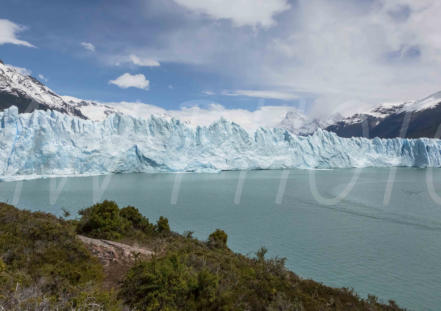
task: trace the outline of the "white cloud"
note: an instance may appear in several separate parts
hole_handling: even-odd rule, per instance
[[[175,0],[176,3],[198,13],[207,15],[215,19],[230,19],[237,26],[244,26],[246,25],[255,26],[259,25],[263,27],[268,27],[274,24],[273,16],[290,8],[290,6],[286,0],[205,0]]]
[[[250,111],[245,109],[226,109],[223,105],[212,103],[204,107],[194,106],[188,107],[184,107],[179,110],[169,110],[168,113],[175,118],[189,122],[190,124],[207,126],[217,121],[221,118],[224,118],[240,125],[247,130],[253,131],[260,127],[266,127],[268,128],[277,127],[283,119],[288,111],[296,111],[295,107],[287,106],[264,106],[260,107],[254,111]]]
[[[231,96],[242,96],[260,98],[271,99],[288,100],[296,99],[300,98],[296,95],[292,93],[276,91],[266,90],[235,90],[233,91],[226,91],[222,92],[222,95]]]
[[[116,85],[121,88],[125,88],[124,89],[132,87],[137,88],[148,90],[150,82],[146,78],[143,74],[140,74],[132,75],[129,73],[125,73],[114,80],[110,80],[109,83],[112,84]]]
[[[82,42],[80,43],[83,48],[91,52],[95,52],[95,47],[92,43],[88,42]]]
[[[236,10],[244,2],[234,1],[174,0],[189,10],[190,14],[183,14],[180,7],[174,11],[162,2],[148,7],[170,22],[155,34],[148,34],[154,38],[147,44],[120,48],[117,55],[161,55],[160,61],[190,64],[207,71],[229,79],[237,89],[280,90],[293,94],[308,93],[309,98],[317,98],[309,111],[315,114],[322,114],[366,108],[384,101],[397,101],[422,98],[441,89],[441,42],[439,32],[441,28],[441,0],[372,0],[368,1],[352,0],[333,1],[323,0],[305,0],[289,1],[291,8],[278,15],[268,13],[269,19],[262,24],[256,19],[245,19],[234,14],[256,14],[253,9],[260,10],[257,1],[249,1],[251,8]],[[250,26],[232,29],[230,24],[216,21],[215,19],[231,19],[235,25],[275,25],[259,31]],[[227,10],[232,7],[236,8],[233,13]],[[175,18],[180,13],[182,18]]]
[[[183,106],[179,109],[171,110],[167,110],[158,106],[136,102],[124,102],[107,102],[102,104],[114,107],[118,110],[129,115],[140,118],[148,118],[152,115],[156,115],[167,118],[175,118],[194,126],[207,126],[223,118],[236,123],[249,131],[254,131],[260,127],[265,127],[270,128],[277,127],[284,118],[287,112],[294,111],[300,113],[293,106],[264,106],[260,107],[254,111],[250,111],[245,109],[228,109],[219,104],[213,103],[209,103],[203,107],[197,105],[189,106]]]
[[[6,19],[0,19],[0,45],[5,44],[11,44],[20,45],[28,47],[35,47],[35,46],[28,42],[17,38],[17,33],[23,31],[27,28],[26,27],[13,23],[13,22]]]
[[[146,67],[156,67],[160,66],[160,63],[157,61],[153,59],[149,58],[140,58],[133,54],[129,56],[131,62],[136,65]]]
[[[42,74],[38,74],[38,77],[41,81],[46,82],[49,80]]]

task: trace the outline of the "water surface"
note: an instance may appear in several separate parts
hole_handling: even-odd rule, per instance
[[[416,310],[439,310],[441,303],[441,186],[441,170],[400,168],[396,169],[347,169],[312,171],[304,170],[276,171],[225,172],[217,174],[134,174],[91,177],[60,178],[0,183],[0,200],[12,203],[21,208],[46,211],[62,216],[62,207],[75,215],[78,210],[89,206],[95,201],[106,199],[114,200],[122,206],[134,205],[154,222],[161,215],[168,217],[172,228],[181,233],[190,229],[199,239],[206,239],[209,233],[218,228],[224,229],[229,235],[229,245],[233,250],[252,255],[262,246],[268,247],[270,256],[286,257],[288,267],[304,278],[311,278],[331,286],[342,287],[351,287],[363,297],[370,293],[378,296],[383,300],[392,299],[402,306]],[[346,190],[347,196],[340,200],[331,200]],[[350,180],[355,181],[352,188],[347,188]]]

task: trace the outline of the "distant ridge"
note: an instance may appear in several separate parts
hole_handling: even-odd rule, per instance
[[[320,128],[333,132],[339,136],[344,137],[391,138],[401,137],[410,138],[434,138],[441,122],[441,91],[420,100],[389,104],[391,103],[382,104],[366,112],[357,114],[344,118],[340,115],[335,115],[326,120],[311,119],[296,110],[287,112],[276,127],[282,128],[296,135],[310,135]],[[28,113],[37,110],[54,110],[68,115],[91,120],[104,120],[110,115],[116,113],[126,114],[139,117],[139,113],[133,112],[129,109],[123,109],[118,106],[111,106],[96,102],[67,96],[60,96],[34,77],[28,75],[18,68],[5,64],[0,59],[0,112],[12,106],[17,106],[19,113]],[[155,113],[154,109],[150,109],[148,105],[138,104],[143,106],[143,116],[148,117]],[[160,117],[171,118],[171,116],[165,115]],[[363,128],[368,130],[363,133]]]
[[[397,137],[416,138],[420,138],[424,137],[431,138],[435,138],[437,130],[441,123],[441,92],[438,92],[420,100],[401,103],[389,104],[383,104],[376,107],[367,112],[353,115],[326,127],[326,130],[331,131],[342,137],[359,137],[363,136],[363,126],[366,126],[367,130],[365,134],[370,138],[378,137],[383,138],[393,138]]]

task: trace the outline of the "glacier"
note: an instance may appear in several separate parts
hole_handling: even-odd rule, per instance
[[[141,172],[216,172],[224,170],[280,169],[297,168],[305,169],[326,168],[381,167],[397,166],[416,167],[441,167],[441,140],[424,138],[416,139],[406,139],[398,138],[390,139],[342,138],[333,133],[318,129],[312,136],[297,136],[284,129],[276,128],[260,128],[253,132],[249,132],[233,122],[222,119],[208,126],[192,127],[176,119],[169,120],[152,115],[149,119],[139,119],[129,115],[113,114],[102,121],[86,120],[54,111],[35,110],[31,113],[19,114],[17,107],[13,106],[0,113],[0,179],[24,179],[39,176],[67,176]]]

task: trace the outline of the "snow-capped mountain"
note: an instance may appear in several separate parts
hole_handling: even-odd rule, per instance
[[[22,72],[17,68],[10,65],[6,65],[0,61],[0,110],[8,108],[11,106],[17,106],[20,113],[29,112],[36,110],[53,110],[82,118],[87,118],[76,107],[65,102],[62,98],[36,79]]]
[[[73,107],[83,115],[86,119],[98,121],[106,119],[110,115],[119,112],[116,108],[101,103],[97,103],[93,101],[80,99],[70,96],[60,96],[63,101],[69,106]]]
[[[278,127],[297,135],[310,135],[320,128],[333,132],[342,137],[378,137],[382,138],[405,137],[413,138],[426,137],[434,137],[441,121],[441,91],[421,100],[398,103],[390,103],[382,104],[364,113],[357,114],[344,118],[340,115],[334,115],[326,120],[312,119],[293,108],[286,113],[279,123],[275,123],[270,127]],[[80,99],[69,96],[60,96],[32,76],[28,75],[18,68],[4,63],[0,61],[0,111],[17,105],[19,113],[32,112],[36,110],[54,110],[72,116],[97,121],[103,121],[111,115],[116,113],[128,115],[133,117],[148,119],[153,114],[169,121],[176,117],[190,124],[194,127],[202,124],[193,122],[191,116],[185,116],[181,119],[182,114],[174,115],[159,107],[147,104],[133,103],[104,104],[93,101]]]
[[[377,137],[383,138],[404,137],[412,138],[427,137],[431,138],[435,137],[439,126],[441,125],[441,91],[420,100],[401,103],[386,103],[378,106],[365,113],[357,114],[353,115],[326,127],[326,130],[334,132],[338,135],[344,137],[359,137],[363,136],[372,138]]]
[[[327,168],[403,166],[434,167],[441,167],[441,140],[431,139],[390,139],[342,138],[333,133],[319,129],[312,136],[298,136],[280,128],[268,129],[261,128],[252,133],[247,131],[237,124],[223,119],[208,126],[192,127],[178,120],[167,120],[153,116],[148,119],[142,119],[120,114],[112,114],[102,121],[87,120],[54,111],[35,110],[31,113],[19,114],[17,107],[11,107],[0,113],[0,175],[2,179],[31,178],[52,175],[89,175],[113,173],[144,172],[178,172],[182,171],[209,172],[228,170],[301,168]]]
[[[162,118],[169,120],[173,118],[167,111],[159,107],[147,104],[126,102],[110,103],[105,104],[94,101],[81,99],[70,96],[62,96],[57,94],[37,79],[29,75],[26,71],[21,68],[5,64],[0,59],[0,111],[8,108],[14,106],[18,107],[19,113],[29,113],[35,110],[54,110],[65,114],[95,121],[100,121],[104,120],[109,116],[116,113],[128,115],[140,118],[148,118],[152,115],[156,115]]]
[[[286,113],[285,118],[284,116],[283,120],[276,126],[287,130],[295,134],[304,134],[305,131],[309,133],[308,129],[305,129],[305,125],[309,122],[309,119],[303,114],[295,110]]]
[[[318,168],[384,166],[396,166],[441,167],[441,140],[427,139],[390,139],[342,138],[333,133],[319,129],[329,125],[334,119],[327,121],[311,120],[296,110],[290,110],[275,128],[261,128],[250,130],[223,118],[209,125],[202,126],[173,118],[166,110],[156,106],[133,103],[103,104],[67,96],[59,96],[37,80],[20,72],[18,68],[0,63],[0,115],[0,178],[27,178],[54,175],[89,175],[122,172],[189,171],[212,171],[246,169]],[[411,111],[413,115],[437,111],[441,94],[439,93],[420,101],[398,104],[382,105],[363,115],[357,115],[334,124],[344,124],[343,128],[350,126],[359,126],[365,116],[371,118],[372,128],[377,129],[382,122]]]
[[[201,125],[192,118],[191,113],[174,115],[159,107],[146,104],[122,102],[115,104],[105,104],[93,101],[80,99],[70,96],[61,96],[57,94],[38,80],[28,75],[19,68],[10,65],[6,65],[0,62],[0,111],[11,106],[18,106],[19,113],[30,112],[37,110],[55,110],[69,115],[91,120],[100,121],[104,120],[112,114],[118,113],[133,116],[139,118],[149,118],[152,114],[168,120],[173,118],[177,118],[194,126]],[[278,125],[276,122],[273,126],[289,130],[292,134],[307,135],[313,133],[316,129],[325,127],[328,123],[318,120],[312,120],[294,108],[285,113],[285,115]],[[247,125],[246,130],[254,130],[259,125],[249,124],[241,124],[242,126]],[[223,117],[221,113],[218,119]]]
[[[287,130],[293,134],[305,136],[313,134],[317,129],[323,129],[336,122],[344,118],[339,114],[334,114],[326,120],[315,118],[311,118],[294,109],[292,111],[288,111],[285,116],[280,123],[275,126]]]
[[[18,107],[19,113],[29,113],[35,110],[54,110],[68,115],[96,121],[102,121],[112,114],[119,113],[148,118],[150,115],[155,114],[165,118],[172,118],[164,114],[162,109],[158,109],[151,105],[132,103],[120,103],[116,106],[81,99],[70,96],[61,96],[57,94],[38,80],[17,67],[11,65],[7,65],[0,61],[0,111],[8,108],[12,106]]]

